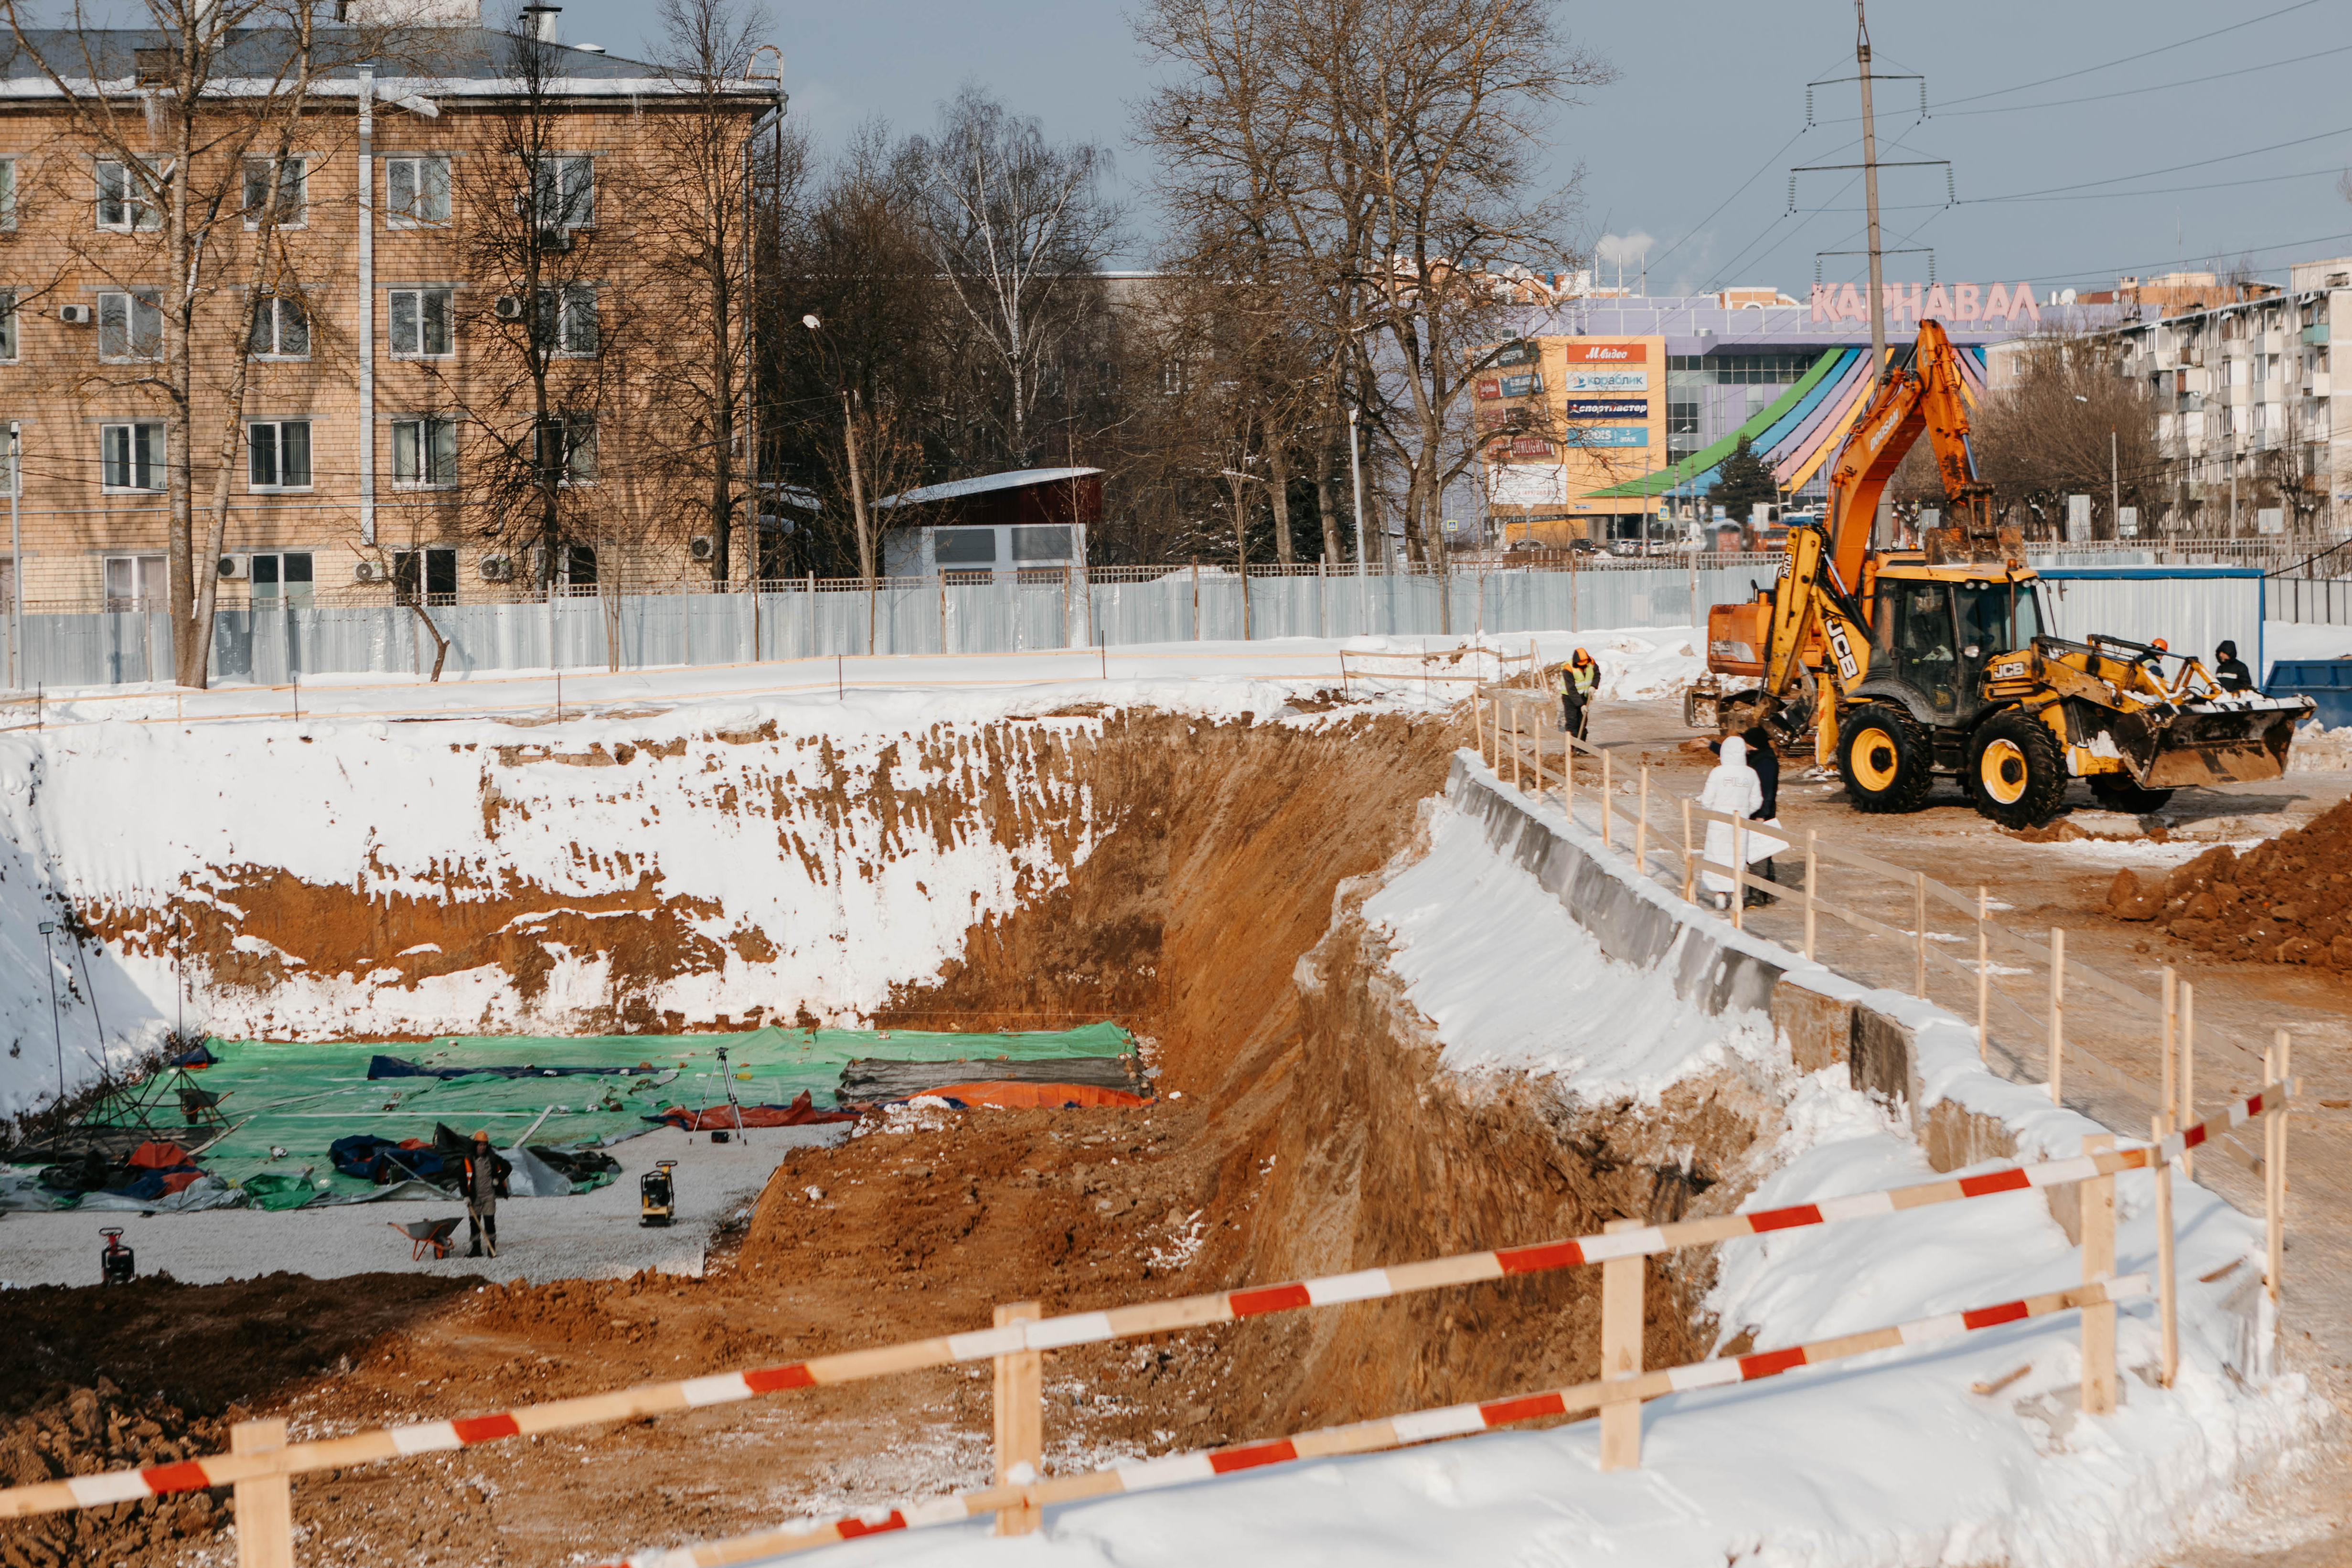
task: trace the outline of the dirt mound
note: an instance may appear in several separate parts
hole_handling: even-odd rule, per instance
[[[2159,885],[2142,879],[2129,869],[2119,871],[2110,889],[2105,912],[2120,920],[2158,922],[2176,939],[2200,952],[2229,960],[2294,964],[2352,972],[2352,801],[2347,801],[2241,854],[2229,846],[2216,846],[2172,871]]]
[[[226,1428],[218,1421],[192,1416],[159,1396],[131,1397],[103,1376],[92,1386],[72,1386],[30,1412],[0,1425],[0,1486],[22,1486],[109,1469],[174,1463],[226,1447]],[[209,1536],[228,1519],[219,1493],[196,1493],[165,1500],[153,1499],[39,1519],[0,1523],[0,1563],[10,1568],[47,1568],[67,1563],[160,1568],[178,1561],[184,1541]]]

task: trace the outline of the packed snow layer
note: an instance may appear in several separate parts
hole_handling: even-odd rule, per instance
[[[2352,626],[2268,621],[2263,622],[2263,643],[2260,655],[2265,664],[2260,676],[2267,682],[2271,666],[2283,660],[2308,660],[2352,657]],[[2242,657],[2252,653],[2252,650],[2242,650]]]
[[[1481,823],[1444,800],[1428,808],[1427,853],[1391,873],[1364,905],[1364,917],[1390,944],[1389,967],[1406,984],[1406,995],[1434,1026],[1444,1064],[1458,1071],[1517,1070],[1554,1079],[1561,1089],[1596,1102],[1627,1096],[1651,1103],[1677,1080],[1729,1065],[1736,1059],[1760,1066],[1788,1058],[1762,1014],[1713,1018],[1659,981],[1612,961],[1555,895],[1489,843]]]

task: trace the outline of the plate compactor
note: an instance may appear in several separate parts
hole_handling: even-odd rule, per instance
[[[640,1179],[641,1210],[641,1227],[669,1227],[675,1220],[676,1197],[673,1171],[678,1162],[675,1160],[657,1161],[655,1169],[643,1174]]]

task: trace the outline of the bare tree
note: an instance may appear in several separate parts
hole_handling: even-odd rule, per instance
[[[912,144],[923,174],[919,193],[929,251],[953,302],[988,355],[988,366],[1002,384],[989,412],[1008,459],[1020,466],[1034,462],[1038,447],[1037,404],[1045,389],[1042,369],[1070,325],[1067,297],[1086,287],[1117,241],[1118,215],[1097,188],[1108,160],[1105,150],[1084,144],[1050,146],[1035,120],[1015,116],[978,89],[968,87],[943,110],[937,133]]]
[[[708,480],[705,528],[712,545],[709,573],[716,583],[730,580],[738,493],[737,472],[749,373],[749,217],[753,150],[739,97],[771,19],[763,7],[736,0],[658,0],[656,16],[664,34],[656,64],[678,94],[649,128],[646,161],[659,175],[646,182],[638,224],[665,284],[666,322],[654,371],[660,398],[670,406],[692,411],[689,442],[672,455],[681,478]]]
[[[1972,423],[1971,441],[1980,477],[1992,486],[1995,508],[2032,535],[2060,537],[2069,495],[2090,495],[2102,533],[2113,537],[2115,496],[2147,513],[2166,487],[2155,404],[2139,381],[2118,374],[2114,341],[2091,336],[2051,333],[2026,346],[2012,384],[1985,401]],[[1940,487],[1924,479],[1912,485],[1911,499],[1942,506]]]

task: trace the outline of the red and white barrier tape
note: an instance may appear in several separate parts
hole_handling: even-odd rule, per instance
[[[2061,1185],[2149,1165],[2151,1150],[2141,1146],[1787,1207],[1467,1254],[1286,1283],[1045,1318],[777,1365],[694,1377],[462,1418],[404,1426],[250,1455],[220,1455],[144,1470],[126,1470],[0,1490],[0,1520],[208,1488],[266,1475],[299,1473],[467,1447],[508,1437],[646,1416],[1020,1352],[1048,1350],[1558,1270],[1794,1228],[1866,1218],[1948,1202]],[[2286,1102],[2286,1085],[2276,1083],[2163,1142],[2167,1160]]]
[[[1522,1421],[1580,1414],[1613,1402],[1755,1381],[1794,1369],[1884,1349],[1920,1344],[2075,1308],[2142,1297],[2148,1289],[2146,1275],[2132,1276],[1782,1349],[1693,1364],[1609,1383],[1596,1382],[1502,1399],[1446,1406],[1279,1438],[1145,1460],[1024,1486],[996,1486],[845,1518],[799,1530],[763,1531],[703,1544],[645,1552],[629,1559],[630,1568],[719,1568],[873,1534],[952,1523],[1016,1506],[1041,1506],[1195,1483],[1242,1471],[1310,1458],[1369,1452],[1486,1431]]]

